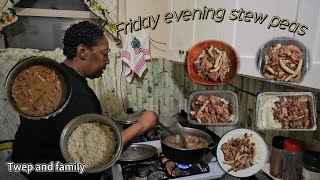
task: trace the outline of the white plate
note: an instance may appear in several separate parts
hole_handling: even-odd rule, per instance
[[[220,165],[223,170],[229,174],[236,177],[247,177],[251,176],[255,174],[262,169],[265,164],[267,160],[268,151],[267,148],[265,141],[262,139],[260,135],[253,131],[248,129],[236,129],[234,130],[229,132],[223,136],[219,143],[217,147],[217,158]],[[221,149],[221,145],[229,140],[234,137],[235,138],[241,136],[243,136],[245,133],[252,134],[252,137],[257,140],[258,146],[259,148],[260,146],[260,157],[257,163],[250,167],[245,169],[239,170],[237,172],[233,171],[228,172],[228,171],[231,167],[230,165],[222,163],[224,162],[224,155]]]

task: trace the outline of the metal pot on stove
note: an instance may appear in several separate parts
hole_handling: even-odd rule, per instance
[[[213,142],[213,141],[210,135],[205,132],[198,129],[185,127],[179,127],[177,128],[171,128],[170,130],[174,132],[180,132],[183,136],[189,135],[197,137],[204,139],[207,143],[208,145],[204,147],[198,148],[189,149],[187,148],[181,148],[175,147],[165,142],[165,139],[172,135],[169,132],[165,131],[161,134],[161,145],[163,153],[171,160],[177,163],[186,164],[188,164],[197,163],[205,160],[208,153],[215,155],[215,154],[217,143]],[[187,143],[188,145],[188,141],[187,139]]]
[[[153,146],[145,144],[133,144],[130,146],[123,152],[118,160],[118,161],[125,162],[139,162],[150,158],[155,156],[157,153],[157,149]]]
[[[133,108],[127,108],[126,111],[124,111],[118,112],[112,115],[112,120],[117,123],[119,129],[122,130],[123,130],[130,126],[138,121],[139,117],[141,117],[143,113],[143,110],[134,111]]]
[[[145,110],[138,110],[134,111],[133,108],[127,108],[126,111],[121,111],[116,113],[111,116],[112,120],[116,122],[118,124],[124,127],[123,129],[124,129],[137,122],[140,116],[142,116],[142,115]],[[160,121],[166,126],[171,128],[172,127],[179,127],[177,117],[176,119],[177,113],[175,112],[166,112],[168,113],[163,113],[159,114],[159,121]]]
[[[116,123],[118,128],[122,131],[126,129],[132,125],[133,124],[137,122],[140,117],[141,117],[145,110],[140,110],[134,111],[133,108],[127,108],[127,110],[126,111],[118,112],[112,115],[112,120]],[[157,129],[148,130],[150,131],[144,133],[138,137],[136,138],[134,142],[142,142],[155,140],[159,140],[160,138],[161,131],[158,130],[161,128],[155,128]]]

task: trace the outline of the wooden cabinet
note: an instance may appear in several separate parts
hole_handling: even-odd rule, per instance
[[[276,0],[264,1],[261,0],[257,1],[253,1],[246,0],[242,1],[239,1],[234,9],[238,9],[242,8],[246,11],[252,11],[253,13],[266,15],[267,13],[268,16],[263,23],[255,22],[247,22],[236,20],[234,22],[233,35],[232,44],[235,48],[240,58],[240,63],[239,74],[257,77],[261,77],[260,73],[256,67],[256,56],[258,52],[260,47],[266,42],[273,38],[278,37],[293,37],[293,33],[277,28],[272,28],[268,29],[267,27],[269,23],[273,16],[277,16],[291,20],[295,20],[296,11],[292,9],[297,9],[297,0],[288,0],[280,1]]]
[[[300,85],[313,88],[320,89],[320,36],[319,31],[320,33],[320,2],[317,0],[310,0],[306,1],[299,1],[299,5],[297,9],[297,21],[307,25],[308,27],[307,33],[303,36],[295,35],[294,38],[297,39],[305,44],[309,51],[311,60],[310,65],[310,69],[304,80]]]
[[[311,61],[310,62],[310,69],[302,83],[296,85],[320,89],[320,63],[320,54],[318,50],[320,43],[320,37],[319,33],[320,27],[320,3],[315,0],[307,1],[289,0],[279,1],[275,0],[269,1],[250,1],[246,0],[237,2],[236,10],[242,7],[246,9],[254,11],[268,14],[268,19],[262,24],[249,23],[236,21],[235,23],[233,43],[232,44],[238,52],[240,59],[240,65],[239,74],[255,77],[263,78],[256,68],[256,54],[261,45],[272,38],[279,37],[288,37],[296,39],[302,42],[307,48],[310,54]],[[268,29],[267,27],[273,16],[277,16],[283,19],[287,19],[291,22],[295,21],[301,25],[304,24],[308,26],[308,29],[305,35],[301,36],[296,33],[289,32],[287,29],[282,30],[277,27]],[[318,15],[315,14],[317,11]]]
[[[194,20],[184,21],[182,17],[183,12],[180,11],[188,9],[192,9],[195,7],[196,1],[192,0],[170,0],[169,3],[169,12],[172,13],[173,17],[172,21],[169,25],[170,29],[169,39],[168,54],[168,59],[172,60],[177,62],[184,63],[184,62],[186,58],[186,53],[189,48],[194,44]]]
[[[134,20],[138,18],[139,16],[144,17],[153,16],[155,19],[158,14],[160,15],[156,28],[152,30],[151,28],[144,29],[148,34],[149,36],[153,41],[150,40],[150,47],[151,55],[154,59],[155,58],[167,57],[168,47],[168,45],[160,44],[163,43],[169,44],[169,28],[170,28],[163,20],[163,16],[166,12],[170,11],[169,8],[169,0],[126,0],[126,17],[127,23],[130,19]],[[161,42],[162,43],[157,43],[157,42]]]
[[[221,22],[217,19],[218,13],[214,18],[210,17],[198,20],[197,16],[194,20],[186,21],[173,22],[169,24],[170,28],[168,54],[167,58],[175,62],[182,63],[186,63],[186,51],[198,42],[212,39],[225,41],[234,47],[238,54],[240,61],[239,74],[259,78],[263,78],[258,70],[256,66],[257,62],[256,56],[260,47],[266,42],[273,38],[280,37],[288,37],[296,39],[304,43],[309,50],[311,60],[309,73],[305,77],[304,81],[298,85],[320,89],[320,52],[316,50],[320,48],[320,36],[318,32],[320,31],[320,3],[316,0],[303,1],[295,0],[268,0],[270,1],[258,0],[254,1],[248,0],[244,0],[238,1],[234,0],[226,1],[215,1],[171,0],[169,6],[170,12],[188,9],[190,10],[197,9],[203,10],[204,6],[208,8],[212,8],[217,11],[220,8],[225,10],[224,18]],[[287,27],[283,30],[278,27],[272,27],[268,28],[269,23],[275,15],[282,19],[286,19],[290,22],[297,21],[295,22],[309,26],[305,35],[301,36],[296,33],[289,32]],[[247,11],[251,11],[252,16],[261,17],[267,16],[264,21],[260,20],[254,22],[254,17],[250,19],[250,22],[245,22],[242,17]],[[230,13],[232,9],[238,10],[237,16],[241,8],[243,12],[241,19],[230,20],[229,17],[233,18],[232,14]]]
[[[207,19],[201,19],[197,18],[193,21],[195,21],[194,25],[195,43],[197,43],[206,40],[219,40],[224,41],[230,44],[232,44],[233,32],[234,25],[233,21],[229,21],[228,19],[229,9],[231,9],[227,7],[235,7],[235,1],[197,1],[195,8],[198,9],[205,11],[205,9],[209,9],[210,8],[214,10],[214,14],[212,11],[208,12]]]
[[[288,37],[296,39],[304,43],[308,49],[311,56],[310,71],[305,77],[304,81],[297,85],[320,89],[320,51],[316,50],[320,47],[320,10],[320,2],[316,0],[310,0],[306,1],[298,0],[271,0],[267,1],[263,0],[243,0],[239,1],[235,0],[222,1],[214,0],[163,0],[159,1],[141,0],[135,1],[127,1],[127,17],[135,18],[138,16],[144,16],[160,14],[159,24],[155,30],[148,30],[150,38],[167,43],[167,46],[158,46],[166,51],[159,51],[151,45],[151,53],[152,57],[163,57],[174,62],[181,63],[185,63],[187,52],[192,46],[201,41],[208,40],[222,40],[232,45],[237,52],[240,60],[239,74],[256,78],[263,78],[257,69],[256,65],[257,60],[256,56],[260,47],[265,43],[273,38],[280,37]],[[290,22],[298,22],[300,25],[305,24],[308,28],[305,35],[301,36],[296,33],[289,32],[287,27],[283,30],[278,27],[272,27],[268,28],[269,23],[275,15],[282,19],[286,19]],[[199,14],[194,15],[194,19],[190,16],[184,19],[180,14],[182,10],[188,10],[192,13],[196,10],[204,11],[204,8],[213,8],[216,13],[212,18],[212,12],[208,14],[207,18],[199,18]],[[166,12],[171,12],[173,17],[171,23],[164,23]],[[231,11],[234,10],[234,14],[239,15],[241,8],[243,12],[241,16],[235,19]],[[246,13],[253,17],[243,20]],[[225,9],[223,19],[219,19],[222,13],[222,9]],[[139,5],[144,4],[144,6]]]

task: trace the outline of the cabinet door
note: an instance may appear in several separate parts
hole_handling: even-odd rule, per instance
[[[178,62],[185,63],[187,50],[194,44],[194,21],[192,20],[184,21],[181,16],[181,19],[177,19],[179,16],[182,10],[184,10],[188,9],[192,11],[194,9],[196,2],[195,0],[170,0],[169,8],[171,13],[173,13],[173,18],[171,23],[170,24],[169,45],[168,55],[168,59],[171,60]]]
[[[221,1],[203,0],[201,1],[197,1],[196,8],[204,11],[204,8],[211,8],[216,12],[210,11],[205,19],[201,19],[197,18],[193,21],[195,21],[195,26],[194,30],[195,42],[196,43],[207,40],[219,40],[227,42],[231,45],[233,39],[234,25],[235,25],[234,21],[230,21],[228,18],[230,10],[236,6],[236,1],[232,0],[226,1]]]
[[[149,36],[152,40],[150,40],[150,46],[151,56],[154,58],[162,57],[166,57],[167,53],[165,51],[167,50],[167,46],[163,44],[164,43],[168,44],[169,40],[169,26],[163,22],[163,15],[167,12],[169,11],[169,0],[126,0],[126,20],[129,21],[129,19],[135,20],[140,16],[143,18],[151,16],[155,19],[157,18],[157,15],[160,15],[156,28],[153,30],[150,28],[144,29]],[[161,42],[161,43],[157,43],[157,42]]]
[[[235,20],[235,23],[233,39],[233,45],[237,51],[240,59],[240,63],[239,74],[257,77],[262,77],[259,72],[256,66],[257,62],[256,56],[260,47],[265,43],[273,38],[278,37],[288,37],[293,38],[293,34],[287,30],[282,30],[278,28],[272,28],[268,29],[267,27],[269,23],[273,16],[277,16],[288,19],[290,21],[294,21],[296,16],[297,4],[298,0],[285,0],[281,1],[275,0],[271,0],[267,1],[261,0],[252,1],[248,0],[240,0],[242,1],[237,1],[235,9],[239,9],[242,8],[246,11],[251,11],[258,14],[262,13],[263,15],[267,14],[268,16],[261,25],[259,22],[255,23],[253,21],[249,22]]]
[[[320,3],[318,0],[311,0],[307,1],[299,1],[299,4],[297,14],[297,22],[299,22],[308,25],[308,30],[304,36],[295,35],[295,39],[296,39],[304,43],[308,50],[309,50],[311,62],[310,63],[310,69],[301,85],[318,89],[320,89],[320,53],[319,49],[320,45]]]
[[[318,32],[320,31],[320,5],[319,1],[315,0],[306,1],[290,0],[279,1],[275,0],[269,1],[252,1],[246,0],[237,2],[237,9],[244,7],[249,10],[249,9],[268,14],[267,22],[260,24],[241,22],[237,21],[235,28],[235,35],[233,40],[233,44],[237,50],[240,57],[240,65],[239,74],[263,78],[256,68],[256,63],[251,63],[256,61],[256,54],[260,46],[265,42],[275,37],[290,37],[299,40],[306,46],[309,51],[311,60],[310,65],[310,69],[302,83],[296,85],[320,89],[320,63],[320,52],[318,51],[320,44],[320,36]],[[267,26],[272,17],[273,16],[278,16],[283,19],[284,18],[288,19],[290,22],[297,21],[298,23],[308,25],[308,30],[304,36],[292,33],[287,30],[282,30],[277,27],[268,29]]]

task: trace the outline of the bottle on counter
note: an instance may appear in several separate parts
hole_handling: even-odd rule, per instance
[[[288,138],[281,136],[274,136],[273,138],[272,145],[270,161],[270,174],[274,177],[281,179],[282,177],[283,165],[284,141]]]
[[[320,178],[320,154],[319,152],[309,151],[305,151],[303,157],[303,161],[302,178],[300,179],[305,180],[319,180]]]
[[[284,142],[284,152],[283,167],[283,171],[282,176],[283,180],[300,180],[301,178],[302,169],[303,163],[302,165],[303,159],[303,151],[304,149],[303,142],[291,139],[286,139]]]

